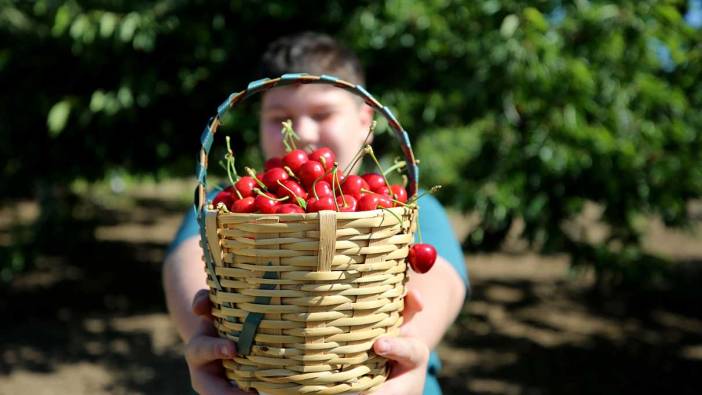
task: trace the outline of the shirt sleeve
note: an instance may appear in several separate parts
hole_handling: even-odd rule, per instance
[[[194,207],[190,207],[185,213],[178,229],[166,252],[166,256],[170,254],[175,249],[184,241],[194,236],[199,236],[199,226],[197,222],[197,214]],[[206,197],[207,201],[211,201],[222,188],[217,187],[209,192]]]
[[[419,199],[419,224],[423,239],[423,242],[431,244],[436,248],[438,254],[448,261],[463,281],[468,291],[470,291],[470,283],[462,250],[454,232],[445,210],[436,198],[430,195],[425,195]],[[414,239],[418,241],[419,232],[417,232]],[[467,298],[470,292],[466,292]]]

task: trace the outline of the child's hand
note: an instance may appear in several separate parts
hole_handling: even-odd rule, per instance
[[[200,317],[200,325],[197,333],[191,338],[186,347],[186,359],[189,369],[193,389],[200,394],[251,394],[235,388],[226,380],[221,360],[234,357],[236,350],[232,341],[218,337],[210,313],[211,304],[206,290],[200,290],[195,296],[193,302],[193,313]]]
[[[384,337],[377,340],[373,346],[376,353],[391,360],[391,370],[387,381],[372,393],[375,395],[406,394],[422,394],[426,378],[429,353],[428,346],[419,338],[407,331],[407,324],[423,307],[419,294],[416,290],[409,290],[405,299],[405,308],[403,312],[404,320],[400,337]]]

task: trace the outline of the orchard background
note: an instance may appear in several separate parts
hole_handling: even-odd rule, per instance
[[[180,347],[165,315],[159,274],[165,248],[192,196],[194,165],[203,125],[226,96],[258,78],[255,64],[267,42],[283,34],[307,30],[330,32],[359,53],[368,70],[367,88],[394,111],[410,134],[421,163],[423,185],[444,184],[439,197],[449,209],[474,283],[474,296],[440,348],[446,363],[440,380],[451,393],[690,393],[700,383],[692,375],[702,367],[702,311],[699,306],[702,253],[702,5],[700,1],[358,1],[269,1],[257,6],[240,1],[45,1],[0,1],[0,175],[0,313],[15,320],[0,329],[0,393],[39,388],[50,393],[186,393],[189,386]],[[224,134],[230,135],[243,163],[259,164],[255,102],[230,115],[211,155],[223,157]],[[398,151],[389,135],[378,137],[375,149],[391,161]]]

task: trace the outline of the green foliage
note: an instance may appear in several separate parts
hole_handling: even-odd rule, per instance
[[[684,3],[644,1],[611,3],[598,2],[563,5],[546,2],[499,2],[462,3],[438,2],[409,5],[398,2],[379,3],[362,13],[352,28],[358,47],[381,50],[386,64],[394,59],[412,71],[393,73],[384,91],[402,114],[422,114],[404,121],[410,129],[420,131],[418,148],[425,184],[439,183],[447,185],[442,194],[465,210],[476,210],[482,220],[479,227],[470,234],[465,246],[482,249],[498,246],[517,217],[526,221],[522,236],[545,251],[569,250],[577,262],[597,263],[598,272],[617,270],[619,280],[638,280],[657,271],[642,263],[639,219],[645,215],[660,215],[667,225],[684,225],[688,219],[687,203],[702,194],[702,128],[700,79],[702,70],[702,33],[686,25],[680,13]],[[578,215],[587,200],[605,207],[601,220],[609,226],[610,234],[605,243],[592,249],[581,245],[562,229],[563,222]]]
[[[524,237],[546,251],[571,250],[576,262],[598,260],[596,268],[638,267],[641,216],[660,215],[667,225],[684,225],[688,219],[687,203],[702,196],[701,126],[702,33],[684,22],[686,1],[581,1],[565,4],[559,1],[511,1],[389,0],[374,2],[269,1],[260,5],[239,1],[39,1],[4,2],[0,12],[0,40],[8,45],[0,49],[0,83],[9,94],[0,96],[0,153],[3,157],[1,195],[29,195],[40,183],[65,184],[77,178],[96,179],[115,167],[134,173],[191,175],[202,126],[226,96],[256,78],[256,62],[267,42],[284,33],[318,29],[342,37],[368,64],[369,89],[394,110],[412,135],[422,163],[422,185],[443,184],[442,197],[464,211],[477,211],[482,222],[464,244],[471,248],[496,248],[516,218],[525,220]],[[593,253],[561,229],[564,222],[578,215],[588,200],[604,207],[602,219],[610,228],[609,239]],[[258,161],[255,107],[245,108],[231,116],[222,132],[230,134],[244,161]],[[212,156],[222,158],[224,139],[219,135]],[[391,141],[380,139],[377,151],[390,153]]]

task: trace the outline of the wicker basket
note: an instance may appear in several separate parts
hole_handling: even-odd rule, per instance
[[[278,86],[300,83],[317,83],[330,84],[361,96],[368,104],[385,116],[399,140],[408,165],[409,195],[416,193],[418,171],[407,135],[390,111],[362,88],[330,76],[288,74],[278,78],[253,81],[246,90],[232,95],[219,108],[218,114],[210,120],[203,134],[195,200],[215,322],[219,335],[237,342],[238,357],[224,361],[227,376],[243,389],[275,394],[303,393],[334,394],[372,390],[386,380],[388,361],[372,352],[372,344],[380,336],[397,334],[402,321],[403,300],[407,278],[405,261],[416,225],[417,209],[407,207],[348,213],[329,211],[305,214],[238,214],[214,209],[205,200],[207,156],[223,113],[252,94]]]

